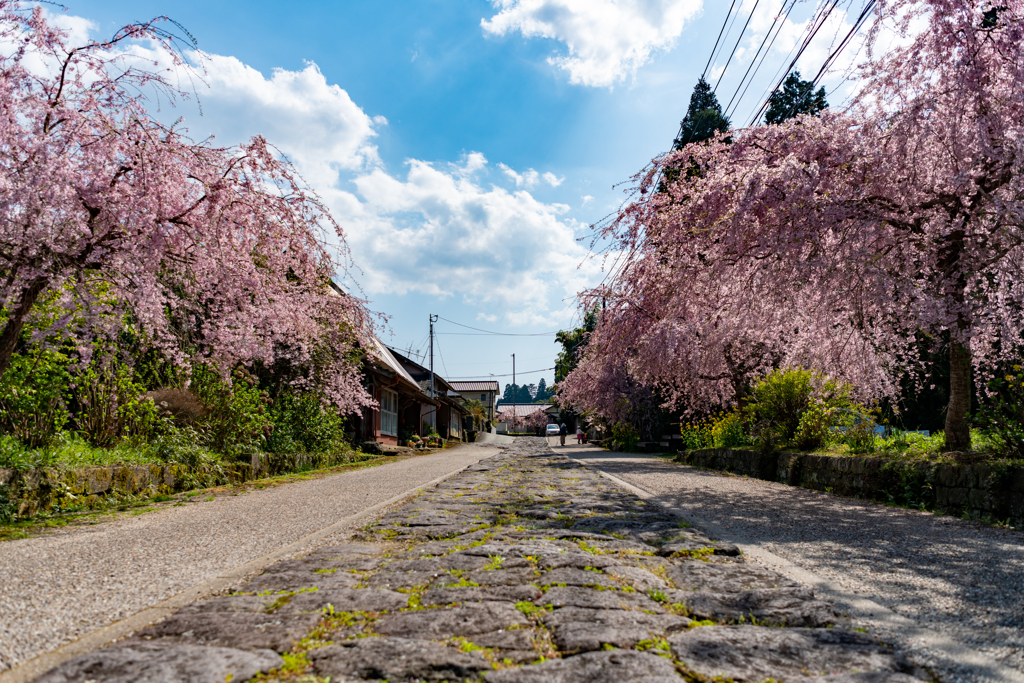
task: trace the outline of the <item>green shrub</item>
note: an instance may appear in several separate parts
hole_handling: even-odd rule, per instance
[[[344,439],[345,419],[329,406],[325,406],[314,393],[295,394],[285,393],[275,399],[269,410],[269,417],[273,428],[266,440],[266,451],[277,453],[309,453],[336,452],[345,448]]]
[[[265,439],[272,430],[272,424],[265,408],[270,399],[258,389],[254,380],[242,371],[236,371],[230,383],[224,379],[213,369],[205,365],[197,365],[194,369],[190,389],[209,410],[208,414],[201,422],[201,431],[212,450],[230,457],[252,454],[261,450]]]
[[[695,450],[714,447],[714,438],[712,433],[712,429],[714,424],[714,418],[708,418],[701,420],[696,420],[681,424],[682,445],[685,450]]]
[[[859,454],[875,452],[877,444],[877,437],[875,433],[875,425],[873,421],[866,419],[861,419],[846,429],[843,435],[843,440],[849,448],[851,453]]]
[[[1024,376],[1019,365],[1013,365],[1014,373],[995,378],[988,383],[989,395],[982,397],[975,419],[978,426],[986,432],[998,456],[1015,459],[1024,457]]]
[[[806,449],[818,448],[839,437],[839,434],[852,428],[867,417],[868,411],[850,398],[851,387],[814,372],[800,368],[788,368],[773,372],[757,383],[753,389],[751,401],[744,410],[751,432],[762,448],[769,449],[791,445]]]
[[[714,448],[739,448],[750,444],[750,439],[746,432],[743,417],[739,412],[733,411],[722,416],[714,422],[710,430]]]
[[[634,451],[639,441],[639,432],[633,425],[623,422],[618,422],[612,428],[612,435],[613,441],[620,443],[624,451]]]
[[[144,387],[133,380],[133,371],[113,357],[97,356],[89,366],[74,379],[71,392],[78,406],[73,419],[82,437],[92,445],[100,447],[110,447],[125,437],[146,440],[151,437],[157,422],[157,410],[152,401],[143,397]]]
[[[68,369],[72,361],[65,353],[57,350],[38,348],[27,354],[14,354],[9,367],[0,380],[0,429],[32,448],[44,446],[60,432],[71,418],[67,407],[68,393],[71,377]]]
[[[808,407],[814,388],[815,373],[799,368],[778,370],[766,376],[753,387],[752,399],[744,410],[752,426],[753,433],[764,446],[770,447],[791,442],[798,431],[801,417]]]
[[[181,465],[185,467],[185,471],[178,475],[183,484],[183,488],[189,489],[218,485],[228,480],[222,459],[216,454],[202,446],[203,436],[193,427],[172,427],[167,429],[152,442],[152,449],[157,458],[163,463]]]

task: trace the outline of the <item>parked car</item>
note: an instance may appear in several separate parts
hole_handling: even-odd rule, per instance
[[[546,436],[555,436],[559,435],[560,429],[559,425],[555,424],[548,424],[546,428]]]

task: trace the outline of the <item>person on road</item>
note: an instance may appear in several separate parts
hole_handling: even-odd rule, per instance
[[[565,444],[567,433],[567,428],[565,424],[566,423],[562,423],[560,427],[559,436],[560,434],[560,443],[563,447]]]
[[[584,434],[582,428],[578,425],[576,432],[577,443],[582,445]]]

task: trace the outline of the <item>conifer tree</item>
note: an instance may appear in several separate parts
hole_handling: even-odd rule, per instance
[[[828,106],[825,89],[821,87],[817,91],[813,90],[813,82],[801,80],[799,71],[792,71],[784,82],[782,90],[774,92],[769,99],[769,107],[764,118],[768,124],[776,124],[803,114],[817,115]]]
[[[679,136],[675,139],[673,148],[677,150],[690,143],[702,142],[711,138],[718,132],[726,132],[730,126],[728,118],[723,115],[721,107],[714,92],[703,76],[694,88],[686,115],[682,121]]]

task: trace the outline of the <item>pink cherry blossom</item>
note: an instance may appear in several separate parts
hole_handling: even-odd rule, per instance
[[[1024,307],[1024,0],[1000,0],[998,10],[974,0],[880,0],[858,94],[844,110],[743,130],[660,157],[637,177],[633,200],[597,232],[623,254],[614,278],[581,296],[584,311],[604,300],[608,303],[577,370],[560,384],[561,399],[599,413],[613,412],[622,376],[658,389],[670,406],[703,407],[741,400],[743,387],[772,368],[803,364],[852,383],[863,400],[896,395],[900,375],[917,368],[916,339],[925,338],[949,350],[952,369],[945,439],[948,449],[969,449],[970,374],[1020,352]],[[663,169],[694,164],[700,172],[657,191]],[[879,54],[878,35],[883,25],[904,33],[904,45]]]
[[[174,56],[176,43],[163,19],[123,27],[110,41],[72,47],[66,34],[48,23],[39,7],[30,10],[14,0],[0,2],[0,116],[0,308],[5,312],[0,340],[0,374],[6,370],[27,317],[41,296],[56,292],[67,313],[49,333],[69,332],[67,325],[85,323],[73,332],[87,337],[122,324],[123,314],[158,348],[181,363],[193,357],[226,369],[238,364],[285,362],[312,369],[304,381],[316,384],[337,407],[348,412],[370,401],[360,382],[355,347],[371,330],[371,319],[361,299],[333,294],[329,282],[348,257],[343,233],[323,205],[264,139],[257,137],[235,148],[191,141],[176,125],[163,125],[146,111],[143,93],[179,94],[162,75],[141,70],[121,58],[125,41],[151,40]],[[333,257],[330,244],[342,255]]]

